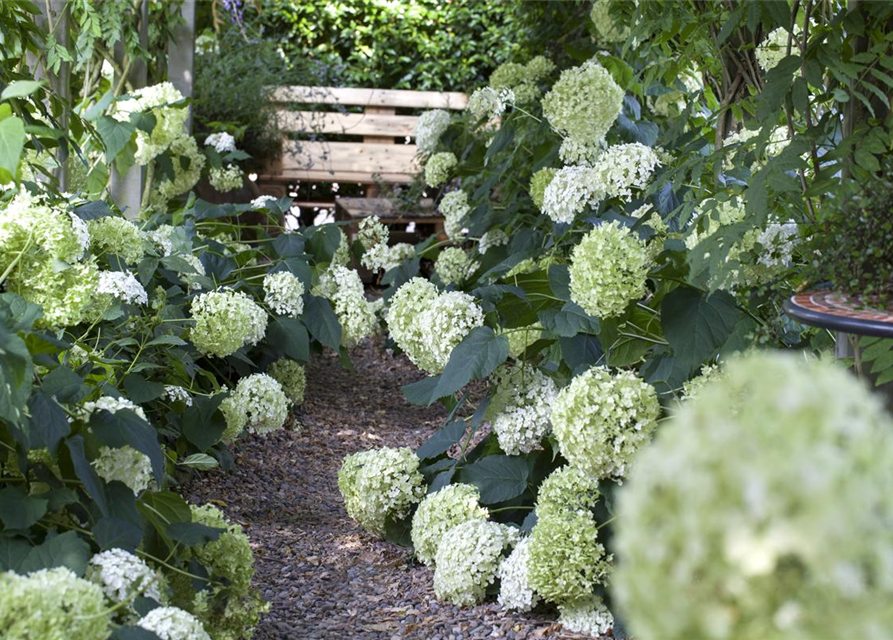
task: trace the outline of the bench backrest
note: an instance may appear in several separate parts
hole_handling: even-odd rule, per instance
[[[386,183],[409,183],[418,169],[415,160],[418,150],[416,145],[405,143],[413,135],[418,116],[397,114],[397,109],[464,109],[467,103],[466,93],[452,92],[289,86],[271,90],[271,98],[277,105],[277,115],[280,127],[285,135],[298,134],[305,137],[326,134],[361,137],[356,141],[284,140],[282,157],[269,165],[264,177],[268,179],[371,183],[377,180]],[[363,107],[362,113],[331,110],[294,110],[287,107],[298,105],[337,105],[343,107]]]

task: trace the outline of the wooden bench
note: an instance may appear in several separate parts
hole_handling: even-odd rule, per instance
[[[409,184],[419,171],[417,145],[407,143],[413,138],[418,116],[396,112],[435,109],[465,109],[467,98],[465,93],[423,91],[294,86],[272,89],[271,98],[277,106],[278,121],[285,137],[282,156],[267,165],[256,181],[261,191],[279,197],[287,195],[288,185],[299,181],[364,184],[366,198],[337,197],[334,202],[336,219],[351,221],[351,232],[355,234],[358,221],[366,216],[379,215],[385,223],[393,225],[415,222],[417,226],[431,227],[434,233],[442,233],[443,219],[433,211],[433,205],[421,206],[418,211],[401,214],[389,199],[380,197],[380,184]],[[332,106],[332,110],[295,110],[294,107],[314,107],[318,105]],[[351,141],[318,139],[326,135],[338,137],[351,137]]]

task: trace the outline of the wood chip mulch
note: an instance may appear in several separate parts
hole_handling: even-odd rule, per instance
[[[524,614],[505,611],[493,602],[466,609],[440,602],[434,597],[431,571],[414,561],[407,549],[374,538],[359,529],[346,515],[337,485],[337,473],[344,455],[361,450],[385,446],[420,446],[441,424],[444,414],[440,407],[422,408],[411,406],[401,395],[401,386],[424,377],[405,357],[392,355],[371,341],[351,351],[356,371],[345,370],[331,353],[319,356],[307,368],[307,397],[296,416],[303,429],[279,431],[264,438],[250,437],[235,450],[236,468],[229,472],[216,470],[199,475],[184,488],[190,502],[215,501],[231,519],[244,527],[254,546],[257,569],[256,584],[272,607],[256,631],[255,640],[396,640],[475,640],[487,638],[572,640],[586,637],[561,630],[549,612]]]

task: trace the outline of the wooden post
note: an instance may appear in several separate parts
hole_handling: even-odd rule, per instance
[[[113,165],[111,179],[111,197],[128,218],[133,219],[140,217],[141,202],[145,180],[145,167],[133,166],[122,176]],[[147,81],[147,68],[144,61],[136,61],[131,65],[128,79],[133,88],[141,88],[145,86]],[[148,43],[148,0],[142,0],[140,22],[140,43],[145,47]],[[123,45],[119,44],[115,47],[115,56],[119,65],[124,66],[125,53]],[[115,78],[116,84],[121,78]]]
[[[175,26],[173,37],[168,46],[168,80],[187,98],[192,97],[194,92],[194,69],[196,6],[196,0],[184,0],[182,7],[183,24]],[[192,133],[192,124],[193,110],[190,105],[187,123],[187,130]]]
[[[60,128],[67,132],[69,124],[71,92],[70,87],[70,62],[61,62],[58,73],[53,73],[47,69],[45,59],[42,64],[37,57],[30,53],[26,55],[28,64],[35,79],[45,79],[54,93],[64,101],[64,107],[59,119]],[[58,43],[67,49],[70,45],[70,14],[67,0],[48,0],[37,4],[41,12],[37,20],[38,27],[47,32],[52,32]],[[69,185],[67,163],[69,149],[64,146],[66,142],[62,140],[55,154],[58,166],[53,172],[60,191],[66,191]]]

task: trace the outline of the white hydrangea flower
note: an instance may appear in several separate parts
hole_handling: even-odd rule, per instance
[[[471,259],[469,255],[461,248],[457,247],[447,247],[440,252],[435,264],[435,271],[438,275],[444,284],[460,284],[466,281],[477,269],[479,265],[476,261]]]
[[[487,587],[495,581],[504,551],[515,544],[520,536],[518,529],[494,522],[473,519],[455,526],[443,536],[435,557],[434,589],[437,597],[460,606],[470,606],[478,603],[485,597]]]
[[[405,261],[414,258],[416,253],[415,248],[412,244],[406,243],[398,243],[388,248],[387,259],[384,268],[386,271],[399,266]]]
[[[483,234],[479,240],[478,247],[478,251],[480,255],[485,255],[490,248],[506,245],[510,242],[508,235],[502,229],[490,229]]]
[[[764,251],[758,259],[758,263],[769,268],[787,268],[791,263],[793,252],[799,238],[799,228],[796,222],[791,221],[784,224],[772,223],[757,236],[757,241]]]
[[[90,237],[89,228],[86,222],[74,213],[69,213],[69,218],[71,222],[72,230],[81,248],[81,253],[78,258],[82,257],[84,252],[86,252],[90,245]]]
[[[614,617],[601,599],[593,595],[592,597],[559,605],[559,623],[570,631],[595,637],[603,637],[614,627]]]
[[[789,34],[792,38],[792,42],[791,55],[799,55],[798,41],[801,33],[801,29],[799,25],[795,25],[792,36],[787,29],[783,27],[779,27],[770,32],[763,42],[758,45],[754,52],[757,62],[760,67],[764,72],[768,72],[779,64],[788,54],[788,46]]]
[[[631,301],[642,298],[647,292],[647,278],[652,262],[652,257],[645,243],[626,227],[616,221],[609,223],[603,223],[593,228],[572,251],[569,269],[571,299],[590,315],[599,318],[608,318],[620,316]]]
[[[545,188],[543,195],[542,211],[554,221],[560,223],[569,223],[588,206],[595,206],[605,197],[601,181],[593,168],[586,166],[569,166],[558,170]]]
[[[148,302],[148,295],[145,289],[130,271],[104,271],[99,273],[98,293],[109,295],[126,303],[145,304]]]
[[[629,464],[642,446],[648,442],[657,425],[660,407],[654,388],[632,372],[620,371],[613,374],[606,368],[597,366],[574,378],[568,386],[561,390],[552,406],[551,420],[560,451],[570,463],[595,478],[623,477]]]
[[[131,602],[137,595],[150,598],[160,603],[164,601],[162,575],[151,568],[140,558],[120,548],[114,548],[94,555],[89,561],[85,577],[100,586],[107,597],[114,603]]]
[[[427,566],[433,566],[437,550],[444,535],[456,525],[473,519],[487,520],[489,514],[488,510],[479,504],[479,490],[473,485],[459,483],[448,485],[437,491],[426,496],[421,502],[412,519],[411,537],[416,557]]]
[[[221,132],[217,133],[213,133],[207,136],[204,142],[205,146],[212,146],[220,154],[236,151],[236,142],[234,136],[233,136],[227,132]]]
[[[722,375],[722,371],[718,365],[704,365],[697,376],[683,383],[683,387],[681,401],[686,402],[697,397],[707,385],[719,379]]]
[[[464,220],[467,215],[470,211],[470,207],[468,203],[468,195],[463,191],[457,190],[446,193],[441,200],[438,207],[441,213],[444,217],[444,231],[450,240],[459,240],[463,238]]]
[[[85,402],[81,408],[81,420],[88,421],[93,412],[99,410],[105,410],[113,414],[120,410],[131,410],[144,420],[148,421],[145,413],[142,408],[128,399],[123,397],[102,396],[93,401]]]
[[[500,581],[500,590],[498,596],[498,603],[508,610],[529,611],[538,604],[539,598],[530,586],[528,570],[530,537],[524,537],[517,545],[509,556],[501,562],[498,572],[498,577]]]
[[[580,66],[563,71],[559,79],[542,101],[543,113],[553,127],[567,137],[594,144],[602,140],[621,112],[624,90],[614,81],[612,75],[594,58]]]
[[[265,302],[275,314],[297,318],[302,314],[304,306],[303,296],[305,292],[303,283],[292,273],[285,271],[266,274],[263,283],[265,294]]]
[[[342,345],[353,346],[378,331],[378,320],[377,313],[383,305],[383,300],[370,301],[366,299],[362,281],[356,271],[334,263],[321,277],[316,292],[331,301],[342,328]]]
[[[385,269],[389,261],[389,229],[380,222],[379,216],[370,216],[362,219],[359,225],[358,239],[364,248],[361,264],[373,272],[381,269]]]
[[[169,106],[184,101],[184,96],[169,82],[163,82],[158,84],[138,89],[127,97],[116,102],[112,117],[120,121],[129,121],[131,113],[150,112],[155,118],[155,124],[150,134],[137,128],[137,150],[134,157],[138,164],[144,165],[170,148],[176,140],[187,138],[194,141],[191,136],[187,136],[185,127],[190,111],[186,108]]]
[[[209,172],[209,181],[212,187],[219,192],[224,193],[230,192],[239,189],[243,186],[243,174],[241,168],[232,162],[223,167],[212,167]]]
[[[508,105],[514,104],[515,100],[515,95],[512,89],[505,87],[498,90],[488,86],[481,88],[475,90],[469,99],[466,109],[472,116],[477,121],[485,119],[489,121],[499,117],[504,113]]]
[[[221,439],[227,443],[233,442],[246,427],[253,433],[264,435],[281,428],[287,419],[290,403],[279,382],[270,375],[259,373],[242,378],[238,383],[234,392],[221,403],[220,408],[226,420],[227,426]]]
[[[163,397],[169,401],[174,402],[182,402],[187,406],[193,406],[193,400],[188,390],[181,386],[175,385],[166,385],[164,391]]]
[[[152,632],[162,640],[211,640],[210,636],[205,630],[201,622],[191,614],[181,609],[174,607],[161,607],[152,610],[138,622],[137,626]]]
[[[893,422],[882,400],[836,362],[811,360],[790,352],[757,350],[724,364],[721,378],[707,385],[659,428],[655,441],[642,452],[618,496],[615,548],[619,559],[613,580],[613,595],[624,612],[631,636],[641,638],[856,638],[883,637],[890,628],[893,591]]]
[[[163,256],[170,256],[174,250],[174,245],[172,236],[176,232],[176,228],[171,225],[164,224],[153,230],[146,233],[147,238],[154,243],[161,252]]]
[[[607,44],[625,41],[629,35],[630,29],[628,25],[623,24],[619,24],[611,14],[611,10],[614,0],[593,0],[592,6],[590,12],[590,17],[598,34],[600,42]]]
[[[407,515],[412,505],[418,502],[425,493],[423,476],[419,472],[419,459],[409,447],[396,448],[383,448],[359,452],[345,457],[338,474],[338,484],[348,515],[370,533],[383,538],[386,520],[390,518],[401,519]]]
[[[242,292],[228,291],[202,293],[192,301],[191,309],[195,324],[190,333],[190,338],[198,350],[206,355],[225,357],[234,353],[243,346],[257,344],[265,336],[268,319],[266,312],[254,302],[253,298]]]
[[[458,160],[453,152],[439,152],[430,157],[425,166],[425,182],[430,187],[435,188],[448,181],[453,170],[458,164]]]
[[[306,385],[306,375],[304,367],[293,360],[284,357],[277,360],[270,365],[268,369],[268,374],[280,383],[285,394],[288,398],[290,402],[296,405],[303,402]]]
[[[453,350],[474,328],[483,325],[483,311],[472,296],[461,292],[439,293],[435,285],[423,278],[413,278],[399,288],[391,299],[386,319],[391,337],[417,367],[432,374],[440,373],[446,365]]]
[[[558,394],[558,390],[553,380],[534,367],[523,363],[500,366],[492,376],[496,389],[487,411],[492,418],[492,425],[500,446],[505,453],[512,455],[528,453],[540,445],[543,437],[551,431],[551,406]]]
[[[419,118],[416,125],[415,134],[415,140],[419,150],[425,153],[433,153],[437,147],[440,138],[449,126],[450,122],[450,114],[444,110],[437,109],[424,112]]]
[[[99,449],[99,456],[91,463],[99,476],[107,482],[118,481],[127,486],[136,496],[155,484],[151,462],[147,455],[126,445],[118,448],[112,448],[104,446]]]
[[[279,201],[275,196],[269,195],[261,195],[251,201],[251,206],[254,210],[258,210],[267,208],[268,203]]]
[[[563,139],[559,149],[559,157],[565,165],[593,166],[604,151],[605,145],[604,140],[591,143],[587,141],[583,141],[568,137]]]
[[[632,197],[632,189],[642,190],[647,186],[655,170],[661,163],[654,150],[640,143],[630,143],[609,146],[598,159],[594,166],[594,174],[597,181],[599,191],[604,193],[608,197],[619,198],[628,203]]]

